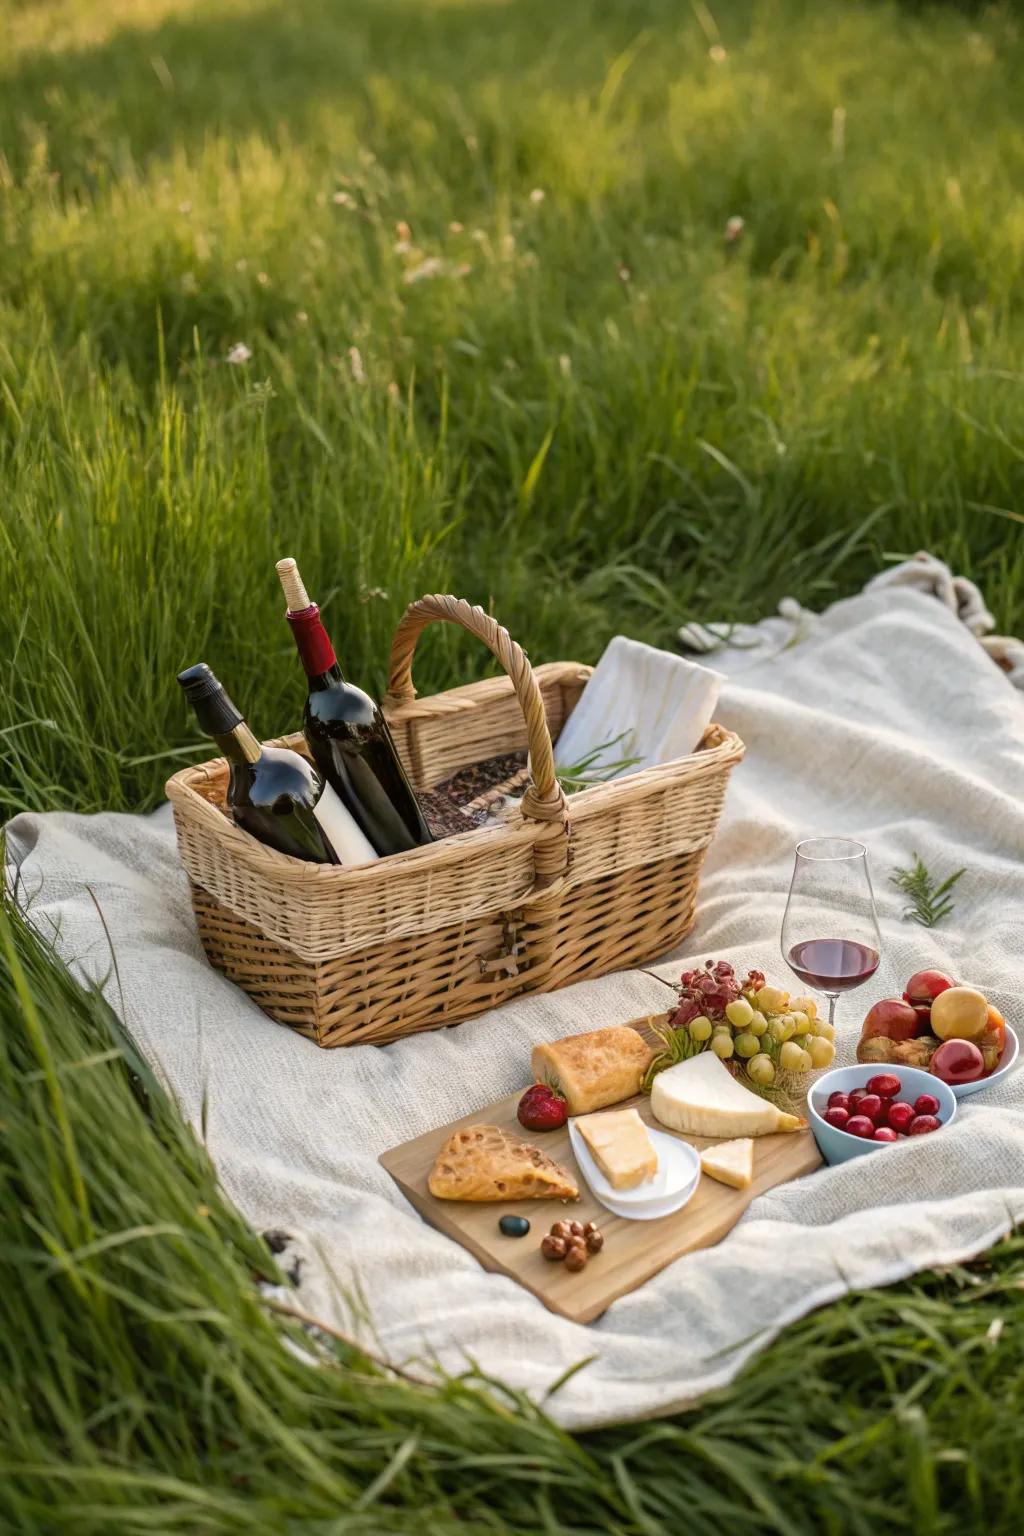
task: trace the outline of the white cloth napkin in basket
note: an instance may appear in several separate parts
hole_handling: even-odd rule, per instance
[[[620,635],[609,642],[556,744],[556,764],[560,772],[587,763],[581,776],[604,780],[678,758],[694,752],[713,716],[722,680],[720,674],[679,656]]]

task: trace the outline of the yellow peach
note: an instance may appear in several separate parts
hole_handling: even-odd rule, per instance
[[[939,994],[932,1002],[930,1016],[930,1026],[932,1033],[942,1040],[957,1039],[976,1041],[985,1033],[989,1025],[988,1004],[984,996],[976,990],[968,987],[958,986],[949,988]]]

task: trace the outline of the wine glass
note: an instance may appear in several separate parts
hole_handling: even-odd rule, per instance
[[[873,975],[879,965],[881,942],[866,849],[862,843],[845,838],[819,837],[802,840],[796,846],[793,872],[779,939],[784,960],[801,981],[824,992],[829,1000],[829,1023],[833,1025],[838,994],[861,985]]]

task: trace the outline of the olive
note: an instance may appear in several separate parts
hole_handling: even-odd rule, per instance
[[[587,1248],[582,1244],[571,1244],[565,1256],[565,1267],[572,1272],[578,1272],[585,1266],[588,1260]]]
[[[548,1234],[542,1239],[541,1252],[544,1258],[554,1262],[566,1258],[567,1246],[564,1238],[553,1234]]]
[[[530,1223],[527,1218],[513,1214],[505,1214],[499,1220],[499,1228],[505,1236],[516,1238],[525,1236],[530,1230]]]

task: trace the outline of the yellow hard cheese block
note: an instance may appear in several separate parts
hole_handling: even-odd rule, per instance
[[[598,1167],[613,1188],[619,1190],[631,1189],[654,1177],[657,1170],[657,1156],[646,1127],[635,1108],[594,1114],[576,1119],[575,1123]]]
[[[677,1063],[655,1077],[651,1094],[651,1108],[658,1121],[669,1129],[686,1134],[722,1138],[754,1136],[803,1129],[807,1123],[796,1116],[785,1113],[738,1082],[714,1052],[706,1051]]]
[[[753,1139],[748,1137],[725,1142],[705,1149],[700,1155],[702,1171],[722,1183],[738,1189],[748,1188],[752,1182],[753,1166]]]

